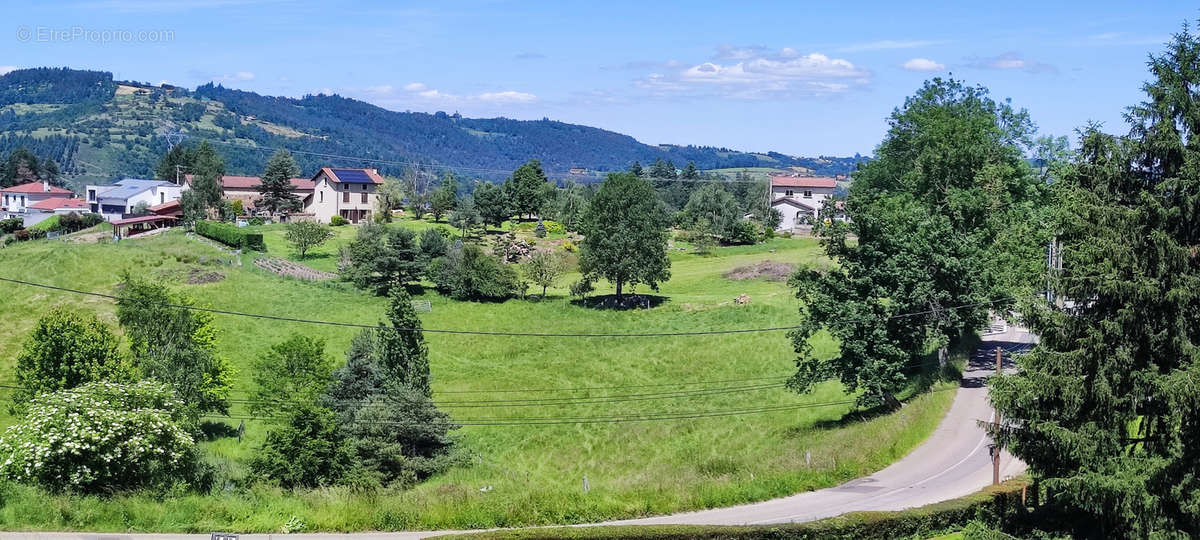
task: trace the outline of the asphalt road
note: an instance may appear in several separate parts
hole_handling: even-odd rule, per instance
[[[992,465],[989,450],[990,441],[977,421],[991,421],[993,412],[988,403],[985,379],[995,372],[995,347],[1001,347],[1010,353],[1026,350],[1035,341],[1033,336],[1019,329],[1009,328],[1003,333],[986,336],[969,363],[951,409],[930,438],[904,458],[877,473],[834,487],[746,505],[653,517],[600,523],[590,525],[637,525],[670,524],[733,525],[769,524],[810,521],[854,511],[876,511],[901,510],[968,495],[990,485],[992,478]],[[162,538],[177,540],[208,540],[209,535],[184,534],[58,533],[34,533],[0,532],[0,540],[112,540]],[[404,540],[426,538],[459,531],[414,531],[408,532],[340,534],[286,534],[287,540]],[[1024,471],[1024,465],[1005,453],[1001,460],[1001,479],[1018,475]],[[264,540],[285,535],[251,534],[240,536],[246,540]],[[1006,368],[1012,367],[1005,353]]]

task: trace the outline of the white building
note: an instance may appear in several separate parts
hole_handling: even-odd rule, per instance
[[[376,169],[353,169],[324,167],[313,176],[313,193],[307,201],[305,212],[313,215],[318,222],[329,223],[333,216],[338,215],[352,223],[358,223],[369,220],[375,208],[378,188],[385,182]]]
[[[780,211],[782,218],[779,230],[789,230],[814,223],[820,212],[833,196],[836,185],[836,179],[827,177],[803,177],[773,176],[771,180],[771,207]]]
[[[88,185],[85,189],[87,202],[92,212],[102,214],[106,220],[120,219],[125,215],[132,214],[137,206],[143,202],[149,207],[180,199],[185,187],[171,182],[155,180],[124,179],[109,185]]]
[[[32,182],[0,189],[0,209],[7,213],[16,214],[24,213],[28,207],[36,203],[55,198],[69,198],[73,196],[72,192],[66,189],[51,185],[46,181]]]

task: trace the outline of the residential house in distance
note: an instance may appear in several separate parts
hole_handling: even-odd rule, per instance
[[[0,207],[7,213],[22,213],[30,206],[36,203],[55,198],[68,198],[73,196],[72,192],[66,189],[51,185],[46,181],[32,182],[0,189]]]
[[[244,212],[248,215],[253,215],[257,202],[262,196],[259,190],[262,183],[261,178],[256,176],[237,176],[225,175],[220,180],[223,200],[231,201],[238,200],[242,201]],[[293,190],[301,200],[303,208],[307,209],[311,202],[314,187],[313,180],[309,178],[290,178]],[[189,174],[184,176],[186,183],[190,186],[194,176]]]
[[[109,221],[120,219],[129,214],[134,213],[135,208],[142,202],[148,207],[159,205],[180,199],[182,193],[187,187],[166,181],[135,179],[123,179],[108,185],[89,185],[85,187],[86,199],[91,211],[102,215]]]
[[[358,223],[369,220],[375,208],[378,189],[384,182],[376,169],[329,168],[324,166],[312,177],[313,189],[312,199],[305,207],[305,212],[312,215],[318,222],[329,223],[333,216],[337,215],[352,223]]]
[[[771,207],[779,210],[783,216],[779,230],[789,230],[799,227],[812,224],[833,194],[836,187],[836,179],[827,177],[781,176],[771,176]]]

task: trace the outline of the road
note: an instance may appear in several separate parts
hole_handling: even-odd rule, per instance
[[[989,450],[990,440],[978,424],[979,420],[990,421],[993,414],[988,402],[985,381],[995,370],[994,349],[999,346],[1011,353],[1028,349],[1035,337],[1022,330],[1010,327],[1002,333],[987,336],[972,356],[949,412],[929,439],[905,457],[877,473],[834,487],[746,505],[653,517],[600,523],[590,525],[643,525],[666,524],[729,525],[773,524],[816,520],[849,512],[901,510],[968,495],[990,484],[992,479],[992,465]],[[111,540],[161,538],[176,540],[206,540],[210,535],[165,534],[25,533],[0,533],[0,540]],[[464,531],[412,531],[407,532],[345,534],[295,534],[285,536],[289,540],[411,540]],[[1001,460],[1001,478],[1016,476],[1024,471],[1024,465],[1005,453]],[[240,536],[246,540],[266,540],[283,535],[251,534]],[[1012,369],[1010,355],[1005,354],[1006,369]]]

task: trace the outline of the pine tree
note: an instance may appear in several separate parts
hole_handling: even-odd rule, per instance
[[[262,194],[259,206],[269,211],[273,214],[298,210],[301,204],[300,198],[294,191],[294,187],[289,179],[300,176],[301,172],[295,160],[287,150],[282,149],[275,152],[270,158],[262,175],[259,190]]]
[[[382,324],[378,330],[379,340],[375,351],[379,358],[383,375],[398,384],[417,391],[427,397],[431,396],[428,350],[421,328],[421,322],[412,305],[411,298],[402,287],[396,287],[391,292],[386,324]]]
[[[1200,155],[1200,41],[1184,27],[1164,54],[1150,57],[1152,80],[1143,86],[1149,100],[1128,109],[1127,118],[1132,125],[1128,138],[1106,135],[1093,125],[1083,132],[1076,162],[1061,171],[1059,230],[1063,268],[1053,276],[1055,292],[1071,304],[1030,303],[1022,310],[1040,341],[1031,353],[1020,358],[1018,374],[993,379],[990,396],[1006,424],[994,432],[1000,442],[1026,463],[1032,476],[1052,494],[1048,501],[1066,516],[1061,522],[1076,537],[1195,537],[1200,534],[1200,324],[1197,314],[1200,303],[1200,174]]]
[[[627,171],[637,176],[641,177],[644,173],[643,167],[640,161],[635,161],[630,167]]]

